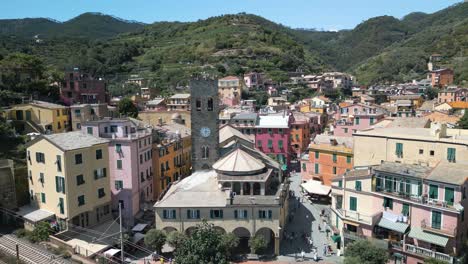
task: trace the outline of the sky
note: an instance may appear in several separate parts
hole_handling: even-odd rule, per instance
[[[61,21],[65,21],[85,12],[99,12],[130,20],[134,20],[146,23],[151,23],[159,21],[193,21],[223,14],[231,14],[243,12],[259,15],[278,23],[294,28],[314,28],[320,30],[337,30],[354,28],[358,24],[372,17],[384,15],[389,15],[400,18],[409,13],[418,11],[419,12],[432,13],[463,0],[330,0],[183,0],[36,0],[4,0],[0,9],[0,19],[6,19],[32,17],[42,17],[51,18]]]

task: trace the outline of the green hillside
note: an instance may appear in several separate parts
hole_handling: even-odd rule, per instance
[[[66,68],[79,67],[95,75],[104,76],[117,86],[130,74],[139,74],[150,79],[150,87],[164,91],[169,91],[178,86],[184,86],[191,75],[201,72],[219,76],[231,74],[238,75],[251,70],[266,72],[269,77],[278,82],[287,81],[287,73],[298,70],[308,73],[314,73],[326,70],[336,70],[350,72],[356,75],[361,84],[371,84],[381,82],[405,81],[425,76],[428,57],[433,53],[439,53],[445,56],[441,66],[454,67],[458,84],[467,79],[468,27],[468,3],[461,3],[432,14],[412,13],[400,19],[388,16],[375,17],[363,22],[353,29],[331,32],[288,28],[255,15],[241,14],[220,16],[189,23],[173,22],[159,22],[147,25],[126,21],[102,14],[86,13],[64,23],[43,19],[0,20],[0,60],[11,53],[18,52],[39,56],[48,68],[62,70]],[[38,33],[43,41],[38,43],[31,38]]]
[[[62,23],[54,20],[43,18],[10,19],[0,20],[0,35],[15,36],[25,38],[31,38],[37,35],[42,39],[47,39],[59,37],[64,38],[68,37],[79,38],[87,38],[98,39],[111,37],[121,33],[135,31],[142,28],[143,24],[131,21],[127,21],[107,15],[96,13],[84,13],[72,19]]]

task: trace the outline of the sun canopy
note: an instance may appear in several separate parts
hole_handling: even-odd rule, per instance
[[[425,242],[434,244],[439,246],[446,247],[447,244],[449,239],[447,237],[427,232],[425,232],[420,228],[416,227],[412,227],[408,235],[411,238],[417,238],[415,239],[421,240]]]
[[[118,249],[113,249],[115,248],[111,249],[110,249],[105,252],[104,253],[105,256],[114,256],[121,251]]]
[[[145,235],[141,233],[135,233],[132,240],[134,242],[132,243],[137,243],[144,239]]]
[[[140,232],[144,230],[147,226],[147,224],[140,224],[142,223],[135,225],[132,229],[133,232]]]
[[[331,190],[331,187],[323,185],[320,181],[310,180],[306,182],[301,184],[301,186],[304,190],[310,194],[314,194],[326,196],[330,194]]]

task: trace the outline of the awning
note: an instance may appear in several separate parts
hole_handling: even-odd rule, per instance
[[[316,194],[325,196],[329,195],[331,191],[331,188],[332,187],[323,185],[320,181],[310,180],[300,185],[306,191],[311,194]]]
[[[394,222],[390,220],[383,217],[382,217],[378,223],[377,222],[377,226],[391,230],[404,234],[407,230],[409,226],[409,225],[404,223],[398,222]]]
[[[431,233],[427,232],[425,232],[420,228],[416,227],[412,227],[408,235],[409,237],[413,238],[430,243],[444,247],[446,246],[448,242],[448,238],[444,236]]]
[[[334,241],[333,242],[337,243],[337,242],[341,241],[341,236],[339,235],[334,235],[330,238]]]
[[[134,242],[132,243],[137,243],[144,239],[145,235],[141,233],[135,233],[132,240]]]
[[[359,225],[359,223],[357,223],[349,221],[343,220],[343,223],[346,224],[358,227]]]
[[[118,249],[113,249],[115,248],[111,249],[110,249],[105,252],[104,253],[105,256],[114,256],[121,251]]]
[[[143,224],[141,223],[136,225],[132,228],[133,233],[134,232],[140,232],[144,230],[147,226],[147,224]]]

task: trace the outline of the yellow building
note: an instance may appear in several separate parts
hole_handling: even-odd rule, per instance
[[[421,107],[424,101],[423,97],[421,95],[413,94],[411,95],[399,95],[391,96],[389,97],[389,101],[391,104],[395,104],[398,102],[396,101],[405,100],[409,100],[414,109]]]
[[[177,122],[175,123],[180,123],[190,128],[191,126],[191,118],[190,111],[175,110],[171,111],[161,110],[163,111],[143,111],[138,113],[138,118],[144,122],[153,126],[157,126],[163,124]]]
[[[27,160],[29,179],[29,188],[32,206],[37,209],[31,214],[42,215],[54,215],[61,228],[66,228],[69,223],[77,226],[86,227],[95,225],[111,218],[110,206],[111,202],[110,179],[108,175],[108,140],[94,137],[76,130],[75,132],[46,135],[40,136],[30,142],[27,151]]]
[[[190,129],[180,124],[173,123],[154,127],[158,132],[159,140],[153,144],[153,167],[155,172],[154,183],[155,188],[153,193],[154,195],[154,199],[157,200],[160,195],[172,182],[177,181],[191,174],[191,133]]]
[[[368,166],[381,164],[382,161],[397,162],[407,164],[418,164],[433,167],[441,162],[468,162],[468,130],[458,129],[447,129],[446,124],[442,124],[432,123],[430,128],[406,128],[402,127],[382,128],[376,128],[367,130],[359,131],[353,135],[354,141],[354,146],[360,146],[354,149],[354,166]]]
[[[302,105],[304,106],[300,106],[300,112],[306,113],[313,112],[322,114],[326,112],[326,107],[324,106],[318,106],[314,107],[309,105]]]
[[[70,125],[69,116],[69,108],[65,106],[41,101],[34,101],[30,103],[16,105],[7,111],[6,118],[10,120],[18,121],[16,125],[19,131],[36,132],[40,133],[45,132],[61,133],[67,131]],[[22,126],[18,128],[18,124]]]

